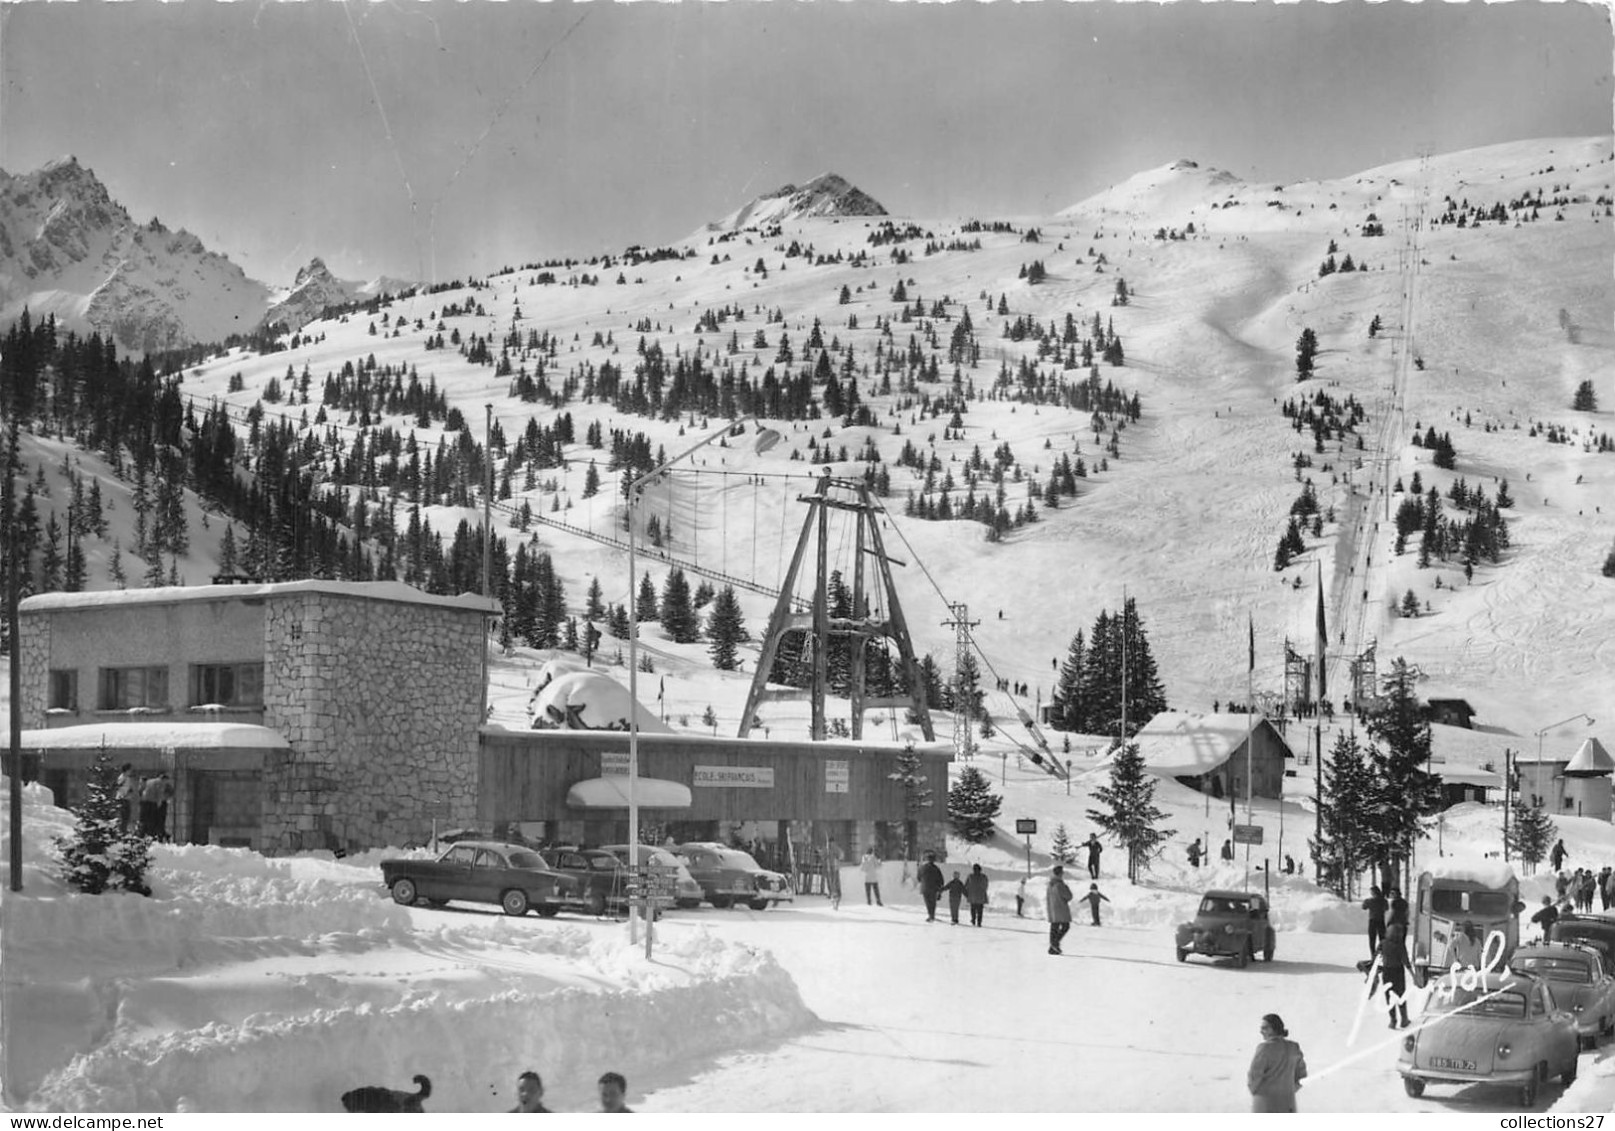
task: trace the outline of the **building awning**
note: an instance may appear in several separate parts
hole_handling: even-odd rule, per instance
[[[627,808],[629,779],[626,775],[612,775],[581,780],[570,787],[566,797],[566,805],[570,808]],[[638,806],[646,808],[689,808],[693,802],[690,788],[680,783],[662,779],[640,777],[635,780],[635,801]]]

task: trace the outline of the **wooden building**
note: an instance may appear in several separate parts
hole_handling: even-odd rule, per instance
[[[1284,736],[1265,717],[1236,714],[1212,714],[1166,711],[1155,716],[1135,737],[1148,771],[1158,777],[1170,777],[1185,785],[1219,799],[1227,797],[1243,798],[1249,781],[1254,797],[1281,799],[1287,760],[1294,757]]]
[[[720,841],[756,848],[761,858],[778,866],[802,846],[822,847],[832,837],[850,862],[870,846],[887,859],[902,855],[907,797],[902,782],[893,779],[902,745],[864,741],[795,742],[641,732],[638,742],[639,773],[635,787],[643,838],[657,842]],[[622,731],[550,730],[522,731],[488,726],[481,731],[477,823],[498,832],[517,827],[524,836],[552,841],[595,845],[626,842],[629,735]],[[918,849],[945,851],[946,803],[951,748],[941,744],[916,747],[929,797],[916,815]]]

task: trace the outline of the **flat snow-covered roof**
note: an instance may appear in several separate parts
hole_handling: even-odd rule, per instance
[[[149,722],[115,722],[104,724],[87,724],[51,729],[25,729],[21,735],[21,747],[30,750],[98,749],[104,744],[110,749],[134,747],[205,749],[289,749],[289,742],[277,730],[263,726],[223,722],[191,722],[164,720]]]
[[[348,582],[312,579],[289,582],[225,585],[181,586],[140,589],[41,594],[24,598],[19,607],[22,612],[34,612],[249,598],[263,598],[312,593],[388,602],[430,605],[498,615],[503,609],[496,600],[469,593],[452,596],[430,594],[397,581]]]

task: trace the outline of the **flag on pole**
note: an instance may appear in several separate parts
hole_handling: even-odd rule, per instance
[[[1254,633],[1254,624],[1253,617],[1248,617],[1249,629],[1249,655],[1248,672],[1254,672],[1256,652]]]
[[[1327,696],[1326,686],[1325,653],[1327,635],[1325,613],[1323,581],[1320,562],[1318,566],[1318,591],[1316,621],[1316,661],[1318,669],[1318,696],[1320,702]]]
[[[665,676],[660,679],[659,683],[658,700],[663,701],[665,694]]]

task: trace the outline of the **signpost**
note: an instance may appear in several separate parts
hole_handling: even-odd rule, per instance
[[[1234,844],[1244,844],[1261,845],[1263,841],[1263,827],[1252,824],[1233,824],[1233,834],[1232,839]]]
[[[1031,843],[1031,835],[1037,832],[1037,823],[1035,819],[1019,818],[1016,822],[1016,835],[1026,835],[1027,867],[1027,877],[1030,878],[1032,870],[1031,863],[1032,856]]]
[[[653,938],[652,925],[656,916],[655,907],[672,904],[676,893],[677,868],[665,865],[649,864],[626,866],[626,893],[631,903],[637,906],[646,923],[645,954],[647,959],[652,958]]]

